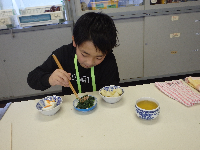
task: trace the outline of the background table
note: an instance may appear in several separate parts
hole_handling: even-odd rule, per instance
[[[122,99],[118,103],[112,104],[106,103],[97,92],[87,93],[97,97],[98,101],[97,107],[93,111],[86,113],[79,112],[74,109],[73,106],[74,95],[63,96],[63,103],[60,110],[53,116],[45,116],[38,112],[35,107],[37,100],[18,102],[12,104],[0,122],[0,150],[6,150],[11,148],[11,122],[12,124],[12,150],[30,150],[45,149],[52,150],[56,149],[61,150],[79,149],[96,150],[130,150],[136,149],[139,150],[170,150],[174,149],[181,150],[199,150],[200,146],[200,105],[198,104],[191,107],[187,107],[165,95],[156,88],[154,84],[147,84],[145,85],[141,85],[129,87],[124,87],[125,92]],[[160,105],[160,115],[154,120],[149,121],[138,118],[135,113],[135,108],[134,106],[137,99],[142,97],[151,97],[156,99]],[[79,94],[80,97],[85,94]]]

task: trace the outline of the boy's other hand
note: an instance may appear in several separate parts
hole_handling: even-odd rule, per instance
[[[56,85],[60,85],[65,87],[69,87],[69,84],[68,79],[71,80],[71,73],[67,73],[67,72],[61,69],[56,69],[51,75],[49,78],[49,84],[52,86]]]

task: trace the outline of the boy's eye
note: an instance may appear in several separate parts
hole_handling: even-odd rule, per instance
[[[101,57],[96,57],[97,60],[101,60],[103,58]],[[86,55],[82,53],[81,53],[83,57],[87,57],[87,55]]]
[[[83,57],[87,57],[82,53],[81,53]]]

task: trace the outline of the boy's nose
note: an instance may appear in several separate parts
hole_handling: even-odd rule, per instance
[[[90,67],[94,66],[95,62],[94,59],[89,59],[88,58],[87,63],[86,65]]]

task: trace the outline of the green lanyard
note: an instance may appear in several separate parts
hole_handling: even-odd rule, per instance
[[[75,54],[74,62],[76,73],[77,82],[78,86],[79,93],[82,93],[81,89],[80,78],[78,69],[77,60],[77,55]],[[96,91],[95,77],[94,72],[94,65],[91,69],[91,73],[92,81],[93,91]]]

